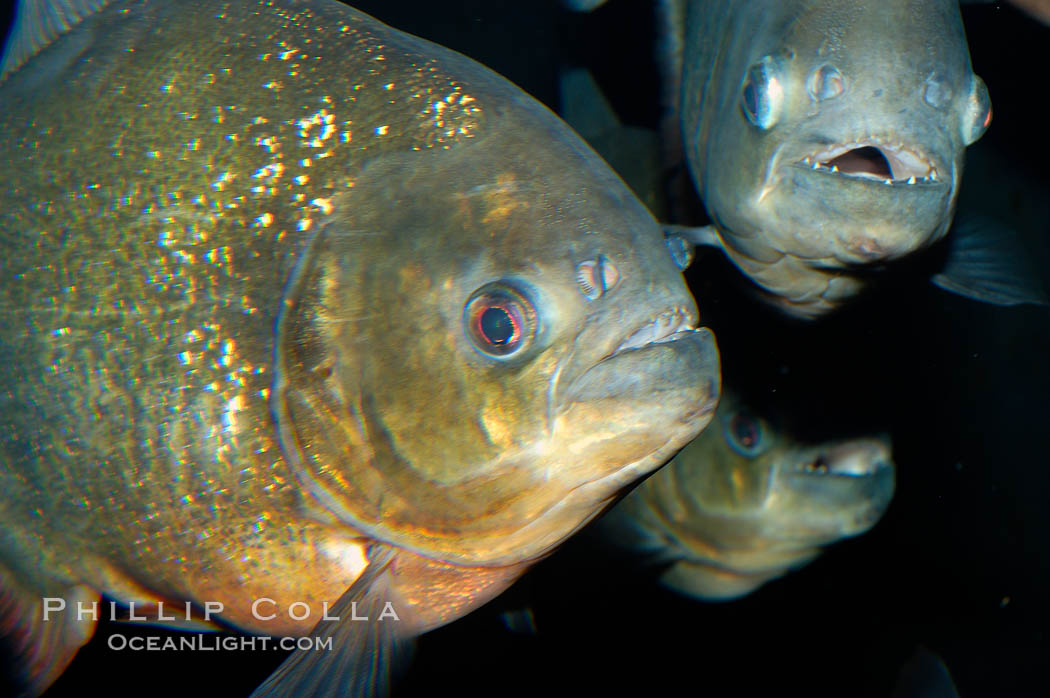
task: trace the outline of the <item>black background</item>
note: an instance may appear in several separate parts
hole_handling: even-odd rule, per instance
[[[584,535],[535,568],[505,595],[469,616],[421,638],[414,662],[395,695],[643,694],[889,696],[904,662],[920,644],[942,657],[963,697],[1040,695],[1049,654],[1047,586],[1050,582],[1048,421],[1050,386],[1050,310],[982,306],[939,291],[909,274],[844,313],[811,326],[784,321],[743,294],[736,275],[718,256],[702,256],[687,273],[706,323],[716,330],[727,377],[757,402],[789,409],[803,434],[815,438],[834,432],[889,430],[899,471],[897,496],[884,520],[868,535],[836,546],[817,562],[736,603],[702,605],[661,589],[631,566],[600,554]],[[557,109],[557,73],[565,64],[589,67],[626,123],[656,127],[659,116],[652,19],[646,1],[620,0],[590,16],[569,15],[552,0],[510,2],[361,0],[352,4],[394,26],[460,50],[496,70]],[[1029,255],[1050,285],[1050,203],[1045,86],[1050,30],[1005,7],[979,6],[963,9],[975,69],[988,83],[995,111],[992,128],[971,151],[959,209],[994,215],[1021,232]],[[91,690],[118,696],[154,692],[202,695],[246,695],[281,661],[279,652],[114,652],[104,644],[110,632],[154,635],[165,631],[114,627],[106,622],[47,695],[55,698]],[[539,634],[517,636],[504,628],[500,613],[529,606],[534,611]]]

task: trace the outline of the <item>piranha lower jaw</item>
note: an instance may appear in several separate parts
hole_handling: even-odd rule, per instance
[[[868,138],[823,148],[806,155],[799,161],[797,165],[827,174],[866,179],[888,185],[903,185],[908,186],[938,183],[943,177],[934,164],[918,149],[901,144],[884,142],[878,139]]]

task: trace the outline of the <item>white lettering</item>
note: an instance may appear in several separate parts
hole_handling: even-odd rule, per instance
[[[211,621],[211,613],[221,613],[224,609],[224,603],[213,601],[206,601],[204,604],[204,621]]]
[[[392,617],[394,620],[401,621],[395,610],[391,602],[387,601],[384,605],[383,609],[378,619],[380,621],[384,620],[388,617]]]
[[[129,601],[129,612],[128,621],[143,621],[147,620],[147,616],[136,616],[135,611],[136,601]]]
[[[291,604],[288,608],[288,613],[291,618],[295,620],[300,621],[310,617],[311,613],[310,607],[304,602],[299,601]],[[295,608],[301,606],[305,611],[303,615],[296,615]]]
[[[92,621],[98,621],[98,602],[96,601],[91,602],[90,606],[90,610],[85,610],[83,602],[77,601],[77,620],[80,621],[84,620],[84,616],[89,614]]]
[[[322,605],[323,613],[322,620],[327,621],[340,621],[340,616],[331,617],[328,615],[329,609],[328,603],[326,600]]]
[[[164,602],[160,601],[157,605],[157,621],[175,621],[175,616],[167,617],[164,614]],[[186,620],[189,620],[188,616]]]
[[[46,622],[50,620],[49,615],[51,611],[63,611],[66,607],[66,602],[63,598],[44,597],[43,620]],[[58,605],[53,605],[55,601]]]
[[[263,598],[255,600],[252,605],[251,610],[252,614],[256,619],[264,621],[276,618],[276,613],[271,613],[270,615],[266,616],[259,615],[258,610],[259,603],[267,602],[276,607],[276,603],[270,598],[263,597]]]

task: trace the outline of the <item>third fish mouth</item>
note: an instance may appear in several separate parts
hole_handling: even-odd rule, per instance
[[[916,149],[899,144],[889,144],[870,139],[837,145],[814,152],[802,158],[800,164],[811,169],[849,177],[866,179],[890,185],[910,185],[939,182],[941,177],[937,169],[926,156]]]

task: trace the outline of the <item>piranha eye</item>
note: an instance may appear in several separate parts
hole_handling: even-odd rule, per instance
[[[966,145],[970,145],[979,139],[987,129],[992,119],[992,107],[987,88],[982,79],[975,75],[968,102],[963,124],[963,139]]]
[[[811,97],[817,101],[823,101],[835,98],[844,92],[845,82],[841,72],[832,65],[826,64],[814,70],[810,77],[808,87]]]
[[[684,270],[689,267],[693,259],[695,250],[694,246],[686,241],[682,236],[674,234],[668,234],[665,239],[673,260],[679,270]]]
[[[508,358],[519,353],[531,343],[537,328],[537,313],[534,305],[523,292],[506,282],[493,282],[478,289],[469,298],[464,308],[464,324],[468,337],[477,350],[490,357]]]
[[[777,61],[771,56],[766,56],[749,69],[742,86],[741,107],[749,122],[763,130],[770,130],[778,121],[782,110],[784,98],[782,84],[779,78]]]
[[[741,411],[735,413],[723,423],[723,429],[726,438],[732,448],[740,454],[746,457],[753,457],[759,455],[765,448],[765,436],[762,421],[758,418],[746,411]]]

